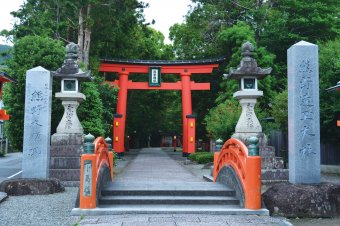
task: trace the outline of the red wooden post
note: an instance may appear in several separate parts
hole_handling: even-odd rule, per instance
[[[114,144],[114,148],[117,153],[119,153],[123,154],[125,150],[124,147],[125,130],[126,114],[127,95],[128,91],[128,72],[120,72],[119,75],[119,89],[118,94],[117,109],[117,113],[118,115],[122,115],[120,119],[120,123],[117,129],[116,134],[113,140],[113,143],[117,145],[115,146]],[[118,136],[118,140],[116,143],[117,134]],[[116,127],[114,124],[114,128]]]
[[[191,74],[187,73],[181,73],[182,89],[182,111],[183,131],[183,155],[186,156],[188,155],[188,144],[189,140],[188,135],[188,122],[186,116],[192,114],[192,108],[191,91],[191,87],[190,78]]]
[[[196,117],[192,115],[187,115],[186,118],[187,116],[188,132],[188,154],[196,153],[195,152],[195,147],[196,141],[195,137]]]
[[[124,147],[124,133],[122,136],[122,126],[123,128],[122,119],[122,114],[115,114],[114,116],[113,133],[113,148],[117,153],[121,153],[125,150],[122,151],[121,147],[125,148]]]

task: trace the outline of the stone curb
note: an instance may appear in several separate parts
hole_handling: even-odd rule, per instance
[[[7,193],[3,192],[0,192],[0,203],[4,201],[6,201],[4,200],[8,198],[8,197]]]

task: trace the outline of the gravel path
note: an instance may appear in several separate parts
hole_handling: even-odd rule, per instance
[[[51,195],[17,196],[9,196],[4,202],[0,203],[0,226],[20,226],[24,225],[31,226],[64,225],[71,225],[70,212],[74,205],[78,190],[78,188],[70,187],[66,187],[66,191],[63,193],[56,193]]]

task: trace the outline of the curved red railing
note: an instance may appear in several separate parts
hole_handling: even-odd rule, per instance
[[[214,169],[213,174],[215,183],[220,170],[225,166],[228,165],[233,168],[238,177],[242,187],[244,193],[245,201],[245,208],[252,209],[261,209],[261,156],[248,156],[248,148],[239,139],[231,138],[225,142],[220,152],[215,152],[214,157]]]
[[[99,173],[101,168],[101,166],[102,168],[105,164],[110,170],[111,179],[113,179],[113,154],[112,152],[108,150],[108,145],[104,139],[103,137],[99,137],[93,142],[95,146],[94,154],[98,155],[97,156],[96,166],[97,170],[97,181],[98,179]]]
[[[86,153],[82,154],[81,159],[80,182],[80,186],[79,207],[82,209],[89,209],[96,208],[97,198],[97,184],[100,183],[100,175],[102,167],[107,167],[110,172],[111,181],[113,178],[113,153],[108,149],[108,145],[103,137],[99,137],[93,142],[94,146],[94,153]]]

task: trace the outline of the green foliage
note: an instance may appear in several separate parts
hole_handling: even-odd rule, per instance
[[[82,91],[86,97],[86,101],[82,102],[77,111],[79,119],[83,127],[85,134],[90,133],[96,137],[100,136],[104,137],[105,133],[103,125],[103,112],[104,107],[100,98],[100,94],[98,90],[98,84],[91,82],[82,83]]]
[[[5,45],[1,45],[0,43],[0,65],[4,63],[5,61],[6,60],[10,58],[10,51],[12,48],[12,47]]]
[[[228,139],[231,136],[235,129],[236,124],[241,112],[241,108],[236,100],[232,99],[233,100],[228,100],[219,104],[215,107],[211,109],[205,118],[207,132],[212,138],[216,139],[220,138],[224,140]]]
[[[340,40],[339,38],[335,40],[322,43],[319,43],[319,51],[320,91],[320,111],[321,133],[321,141],[331,142],[338,145],[340,144],[339,138],[340,136],[340,132],[339,127],[336,126],[336,121],[340,119],[340,92],[334,92],[330,93],[324,90],[330,87],[335,86],[340,80]]]
[[[288,132],[288,92],[289,91],[285,90],[284,91],[280,93],[274,98],[272,108],[272,114],[275,120],[275,123],[279,125],[280,129],[284,131],[284,132]]]
[[[214,158],[214,153],[206,152],[195,152],[197,153],[190,154],[188,158],[192,161],[194,161],[198,163],[199,164],[204,164],[208,163],[213,162]]]
[[[15,83],[7,83],[4,88],[4,94],[3,98],[7,111],[11,115],[11,119],[5,125],[5,130],[15,150],[22,150],[22,149],[24,118],[25,85],[26,77],[26,71],[35,67],[41,66],[49,70],[56,70],[62,63],[65,53],[65,49],[62,43],[51,39],[37,36],[27,36],[16,42],[13,48],[13,58],[8,61],[8,74],[18,81]],[[53,105],[51,109],[54,109]],[[52,114],[52,119],[54,118]],[[60,112],[56,114],[60,114]]]

